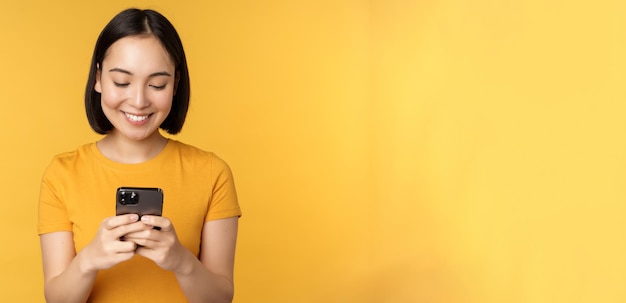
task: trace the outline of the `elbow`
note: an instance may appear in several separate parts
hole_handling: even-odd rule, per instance
[[[233,281],[224,277],[221,282],[221,287],[219,287],[219,293],[212,302],[213,303],[232,303],[232,302],[234,298],[234,285]]]
[[[220,295],[220,300],[217,302],[222,303],[232,303],[232,302],[234,298],[234,285],[232,281],[225,280],[224,287]]]

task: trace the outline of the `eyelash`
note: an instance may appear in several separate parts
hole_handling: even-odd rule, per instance
[[[114,86],[122,88],[127,87],[131,84],[129,83],[120,83],[114,82]],[[151,87],[157,90],[162,90],[167,86],[165,85],[158,86],[154,85],[148,85]]]

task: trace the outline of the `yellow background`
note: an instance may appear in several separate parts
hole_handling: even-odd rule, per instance
[[[192,103],[188,121],[178,139],[217,153],[233,167],[243,211],[237,254],[235,302],[490,302],[626,302],[626,139],[626,91],[626,5],[619,1],[498,0],[244,1],[153,1],[137,1],[131,5],[160,10],[177,26],[186,48],[192,80]],[[36,209],[40,177],[51,156],[97,139],[85,120],[82,99],[90,57],[98,33],[113,15],[130,5],[128,1],[23,1],[0,3],[0,86],[1,198],[0,300],[4,302],[43,302],[40,254],[36,232]]]

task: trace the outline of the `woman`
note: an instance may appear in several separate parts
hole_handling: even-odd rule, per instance
[[[159,13],[151,10],[128,9],[115,16],[102,31],[96,43],[86,89],[85,102],[88,120],[93,129],[104,136],[101,140],[81,146],[76,150],[58,155],[52,160],[43,177],[40,196],[38,229],[42,249],[45,297],[48,302],[230,302],[233,296],[233,268],[238,219],[241,214],[230,169],[225,162],[213,154],[162,136],[160,129],[176,135],[184,124],[189,102],[189,79],[185,54],[178,34],[169,21]],[[163,216],[115,215],[115,189],[124,186],[161,188],[164,194]]]

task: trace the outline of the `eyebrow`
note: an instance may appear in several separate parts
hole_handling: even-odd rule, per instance
[[[113,68],[108,71],[110,72],[118,72],[130,75],[134,75],[130,71],[122,69],[123,68]],[[149,75],[149,77],[162,76],[166,76],[171,77],[171,74],[165,71],[159,71],[161,72],[156,72]]]

